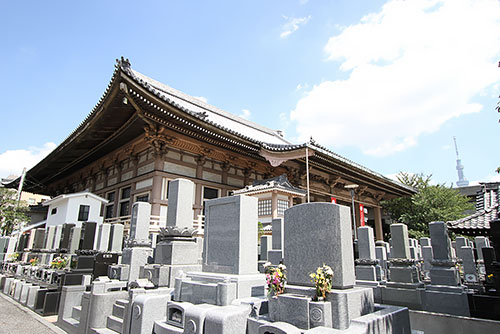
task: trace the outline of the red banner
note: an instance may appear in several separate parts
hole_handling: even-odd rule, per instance
[[[360,226],[365,226],[365,217],[364,206],[361,204],[359,204],[360,216]]]
[[[333,203],[337,204],[337,199],[335,197],[331,197],[331,203]]]

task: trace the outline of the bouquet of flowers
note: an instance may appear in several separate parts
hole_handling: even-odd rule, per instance
[[[270,262],[266,262],[264,265],[267,285],[268,287],[268,295],[275,296],[280,295],[278,294],[284,293],[285,289],[286,279],[287,281],[286,274],[286,266],[281,263],[277,266],[272,266]]]
[[[60,256],[55,258],[54,258],[52,262],[51,263],[51,268],[59,269],[63,269],[66,267],[68,260],[66,257],[62,257]]]
[[[319,301],[320,297],[324,300],[327,294],[331,291],[332,285],[333,275],[333,271],[330,266],[323,264],[323,266],[317,268],[316,272],[310,273],[311,281],[315,284],[316,294],[316,299]]]
[[[9,261],[15,262],[19,257],[19,253],[15,252],[17,253],[13,253],[9,255]]]
[[[37,258],[31,258],[29,262],[31,266],[35,266],[38,265],[39,261],[39,259]]]

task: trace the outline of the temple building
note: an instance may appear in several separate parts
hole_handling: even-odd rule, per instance
[[[413,194],[415,190],[349,160],[321,146],[313,140],[302,144],[291,144],[279,130],[272,130],[226,112],[150,78],[132,69],[128,59],[121,58],[117,63],[108,87],[97,104],[85,119],[54,151],[27,172],[24,190],[52,196],[87,191],[108,200],[107,204],[103,204],[101,214],[106,221],[127,223],[130,218],[130,208],[134,201],[146,201],[152,204],[153,225],[165,225],[169,181],[181,177],[191,179],[195,183],[193,220],[203,220],[203,200],[226,196],[253,183],[286,174],[290,184],[303,191],[309,190],[309,196],[298,196],[293,200],[295,204],[307,201],[334,201],[351,207],[352,196],[348,186],[356,185],[354,199],[357,225],[360,225],[360,205],[368,210],[369,224],[374,225],[377,239],[383,239],[383,225],[380,201]],[[7,185],[16,188],[18,179]]]

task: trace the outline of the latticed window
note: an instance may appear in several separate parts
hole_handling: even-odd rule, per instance
[[[289,202],[286,200],[282,200],[278,199],[277,206],[278,204],[278,215],[284,215],[284,211],[289,208]]]
[[[271,215],[272,210],[272,206],[270,198],[269,200],[260,200],[258,203],[258,215],[261,216],[267,215]]]

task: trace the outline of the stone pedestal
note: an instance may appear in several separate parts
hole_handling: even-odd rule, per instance
[[[140,267],[148,263],[148,259],[153,256],[153,252],[152,248],[146,247],[134,247],[132,248],[124,248],[122,255],[122,263],[129,265],[129,270],[128,281],[131,282],[137,280],[139,277]]]

